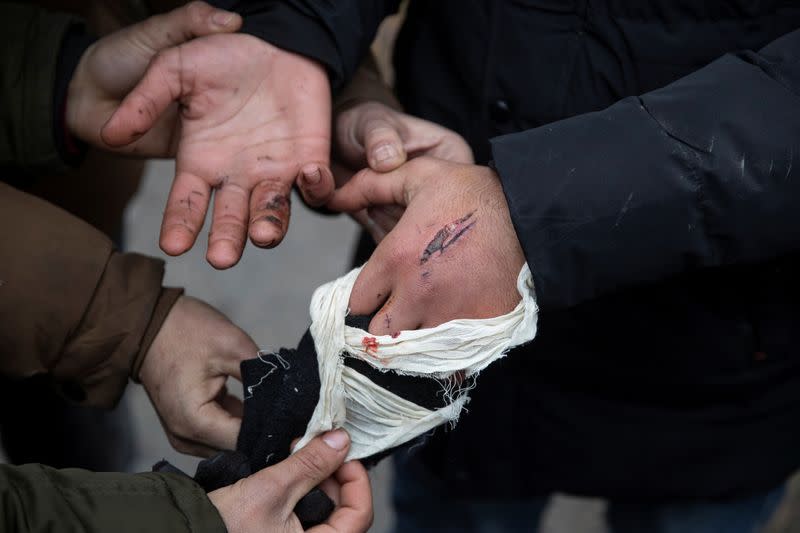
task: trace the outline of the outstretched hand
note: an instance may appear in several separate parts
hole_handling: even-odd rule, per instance
[[[397,225],[381,242],[361,272],[351,293],[350,306],[353,315],[374,315],[369,327],[370,333],[382,335],[408,330],[432,327],[456,318],[489,318],[510,312],[521,300],[515,283],[525,259],[514,229],[498,176],[489,167],[452,163],[428,157],[411,160],[393,172],[380,174],[367,169],[360,172],[336,192],[329,205],[331,209],[353,213],[370,207],[392,205],[406,207]]]
[[[160,242],[162,250],[171,255],[180,255],[192,247],[203,224],[213,191],[214,205],[206,259],[216,268],[228,268],[239,262],[247,237],[260,248],[278,246],[289,225],[291,189],[296,182],[310,205],[323,205],[333,190],[333,177],[328,169],[330,142],[330,88],[325,70],[312,60],[287,52],[247,34],[227,34],[202,37],[162,51],[153,59],[141,80],[126,97],[102,129],[102,140],[112,148],[131,147],[154,131],[177,104],[180,108],[173,140],[176,157],[176,173],[163,218]]]
[[[368,101],[359,103],[341,112],[335,117],[334,130],[334,153],[337,160],[334,166],[334,172],[337,188],[345,184],[357,170],[368,167],[377,172],[389,172],[398,168],[410,158],[429,156],[453,162],[470,164],[474,162],[471,148],[459,134],[440,125],[398,111],[378,102]],[[377,244],[397,223],[404,211],[403,207],[395,205],[370,206],[351,215],[369,232]]]

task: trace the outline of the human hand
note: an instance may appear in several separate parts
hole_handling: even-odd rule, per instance
[[[153,129],[176,102],[180,104],[179,125],[176,135],[176,173],[162,222],[160,246],[169,255],[179,255],[191,248],[202,226],[213,190],[214,205],[206,259],[216,268],[232,267],[241,257],[249,230],[250,240],[259,247],[273,247],[280,243],[288,227],[292,186],[296,181],[306,201],[313,206],[325,203],[334,189],[333,178],[328,168],[330,144],[330,86],[325,70],[316,62],[280,49],[250,35],[231,34],[202,37],[163,51],[152,61],[142,79],[126,97],[102,130],[102,138],[109,146],[120,147],[133,144]]]
[[[377,172],[388,172],[394,170],[411,158],[422,156],[430,156],[454,162],[470,164],[474,162],[472,151],[464,139],[455,132],[437,124],[408,115],[377,102],[362,102],[339,113],[335,118],[334,133],[334,152],[338,164],[334,166],[334,174],[337,187],[341,186],[351,178],[354,172],[367,166]],[[396,224],[402,215],[403,207],[390,205],[368,207],[351,215],[369,232],[378,244]]]
[[[223,449],[235,449],[241,423],[242,405],[240,400],[227,392],[226,382],[229,376],[241,380],[239,364],[242,360],[254,357],[258,349],[250,337],[215,309],[203,302],[190,297],[181,296],[172,308],[150,347],[141,366],[139,376],[158,414],[170,442],[177,451],[200,456],[209,456]]]
[[[367,531],[372,521],[372,501],[368,475],[363,466],[356,460],[342,465],[349,448],[349,436],[342,429],[329,432],[312,440],[303,448],[278,464],[260,471],[230,486],[212,492],[207,495],[219,512],[228,531],[232,533],[263,532],[303,532],[299,519],[292,511],[298,501],[314,487],[321,484],[322,488],[335,503],[336,509],[325,522],[308,530],[317,533],[346,533]]]
[[[488,167],[452,163],[427,157],[412,160],[391,173],[379,174],[367,169],[360,172],[334,194],[329,207],[335,210],[353,213],[372,206],[385,205],[405,206],[405,212],[395,228],[384,238],[362,270],[351,293],[350,308],[354,315],[370,315],[379,310],[370,323],[369,332],[378,335],[392,334],[404,330],[433,327],[456,318],[490,318],[510,312],[520,300],[516,281],[525,259],[514,230],[498,176]]]
[[[93,146],[109,149],[108,145],[101,139],[101,130],[125,97],[142,77],[152,59],[161,51],[201,36],[238,31],[243,19],[238,14],[214,8],[203,2],[193,2],[166,14],[153,16],[144,21],[113,33],[95,42],[84,52],[74,73],[68,89],[65,122],[71,134]],[[144,157],[165,157],[174,153],[178,130],[176,104],[169,108],[150,131],[131,144],[118,148],[119,151]]]

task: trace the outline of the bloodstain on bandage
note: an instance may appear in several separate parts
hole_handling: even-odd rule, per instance
[[[362,340],[362,345],[368,355],[372,356],[376,355],[379,347],[379,343],[375,337],[371,337],[365,336]]]

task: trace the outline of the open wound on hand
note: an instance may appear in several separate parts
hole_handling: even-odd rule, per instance
[[[457,241],[475,225],[476,221],[473,217],[474,211],[446,225],[436,233],[434,237],[427,246],[420,257],[419,264],[424,265],[435,253],[443,254],[446,249]]]

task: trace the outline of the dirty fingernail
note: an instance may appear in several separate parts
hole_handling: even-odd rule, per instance
[[[311,185],[317,185],[321,180],[321,173],[319,168],[317,167],[311,169],[304,169],[304,178],[307,183]]]
[[[212,22],[219,26],[226,26],[230,23],[234,16],[234,14],[226,11],[216,11],[212,16]]]
[[[381,162],[389,160],[395,158],[398,154],[397,150],[393,144],[384,144],[374,149],[373,153],[373,157],[376,162]]]
[[[349,441],[349,436],[345,431],[341,429],[337,429],[329,432],[323,435],[322,440],[330,447],[336,450],[340,450],[344,449],[347,445]]]

